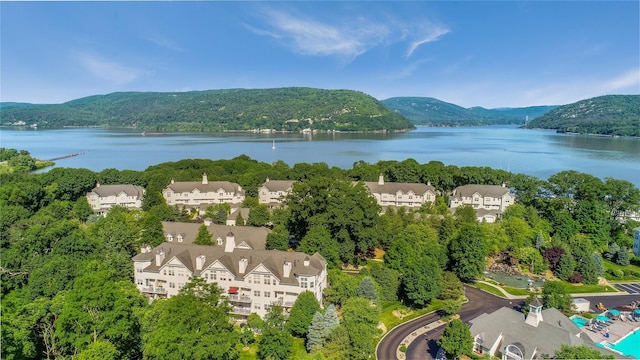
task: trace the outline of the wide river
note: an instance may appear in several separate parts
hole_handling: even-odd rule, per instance
[[[562,134],[547,130],[528,130],[509,126],[447,128],[420,127],[416,130],[397,134],[312,134],[196,133],[172,133],[159,136],[142,136],[138,131],[90,128],[51,130],[22,130],[0,129],[0,146],[28,150],[35,158],[48,159],[73,153],[82,153],[82,155],[56,161],[56,166],[63,167],[85,168],[97,171],[107,168],[142,170],[153,164],[189,158],[228,159],[244,154],[256,160],[270,163],[280,159],[290,165],[301,162],[312,163],[321,162],[342,168],[351,168],[355,162],[362,160],[371,164],[381,160],[403,160],[411,158],[423,164],[435,159],[448,165],[465,166],[486,166],[534,176],[543,179],[564,170],[574,170],[595,175],[601,178],[609,177],[628,180],[640,188],[640,139],[618,138]]]

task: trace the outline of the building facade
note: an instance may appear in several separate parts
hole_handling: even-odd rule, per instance
[[[216,204],[226,203],[231,204],[232,207],[241,205],[245,198],[245,193],[239,184],[226,181],[215,181],[209,182],[207,174],[203,174],[203,178],[201,182],[176,182],[172,180],[170,184],[161,192],[168,205],[174,205],[183,206],[189,209],[197,209],[202,215],[208,206]]]
[[[284,197],[290,193],[292,189],[294,181],[290,180],[271,180],[267,178],[264,184],[259,188],[258,193],[259,203],[267,205],[270,209],[277,207],[281,205]]]
[[[211,234],[214,245],[206,246],[191,244],[201,224],[170,223],[163,223],[167,241],[155,248],[143,247],[141,253],[133,257],[135,282],[141,292],[151,299],[175,296],[191,277],[200,277],[211,283],[215,283],[223,289],[232,306],[232,313],[240,318],[244,318],[254,312],[261,316],[265,315],[269,308],[274,305],[280,305],[289,311],[302,291],[311,291],[321,304],[323,292],[327,285],[326,260],[320,254],[309,255],[302,253],[264,249],[266,234],[262,228],[236,227],[212,224],[207,227]],[[221,231],[228,231],[221,237]]]
[[[501,215],[505,211],[507,207],[515,203],[515,195],[504,185],[468,185],[457,187],[451,194],[449,200],[449,207],[452,209],[465,205],[470,205],[475,209],[478,221],[495,222]]]
[[[140,209],[144,198],[145,190],[143,187],[129,184],[115,185],[101,185],[97,183],[95,188],[86,194],[87,201],[91,207],[96,213],[104,215],[114,206],[121,206],[130,209]]]
[[[638,227],[634,229],[633,238],[633,245],[632,250],[634,255],[639,256],[640,256],[640,227]]]
[[[434,187],[429,183],[425,184],[419,183],[407,183],[385,182],[383,174],[381,173],[377,182],[364,182],[365,185],[381,207],[403,207],[415,208],[420,207],[425,203],[429,202],[434,203],[436,198],[436,192]]]

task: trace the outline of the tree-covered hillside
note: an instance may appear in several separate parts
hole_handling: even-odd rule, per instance
[[[536,106],[520,108],[508,108],[488,109],[480,107],[465,108],[433,98],[425,97],[394,97],[382,101],[382,103],[405,117],[415,124],[420,125],[452,126],[473,125],[516,124],[524,124],[527,117],[530,120],[540,116],[545,113],[556,107],[554,106]]]
[[[562,106],[555,109],[529,123],[528,128],[556,129],[560,132],[566,132],[586,134],[597,134],[617,136],[640,136],[640,95],[608,95],[593,98]]]
[[[1,108],[2,125],[13,124],[22,121],[28,125],[37,124],[39,128],[70,126],[96,126],[133,127],[148,131],[215,131],[269,129],[293,131],[309,128],[316,130],[359,131],[394,131],[412,129],[413,125],[399,114],[395,113],[371,96],[353,90],[327,90],[307,88],[280,88],[276,89],[235,89],[165,93],[151,92],[124,92],[92,96],[54,105],[10,106]]]

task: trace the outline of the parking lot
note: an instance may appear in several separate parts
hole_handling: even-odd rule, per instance
[[[640,283],[617,283],[613,285],[619,289],[625,291],[630,294],[640,294]]]

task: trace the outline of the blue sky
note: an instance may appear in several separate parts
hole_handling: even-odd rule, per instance
[[[489,108],[565,104],[600,95],[640,93],[640,1],[437,1],[383,2],[379,1],[333,2],[294,1],[290,2],[0,2],[0,101],[59,103],[85,96],[121,91],[180,91],[237,88],[265,88],[299,86],[329,89],[351,89],[361,91],[381,100],[398,96],[432,97],[466,107],[481,106]]]

